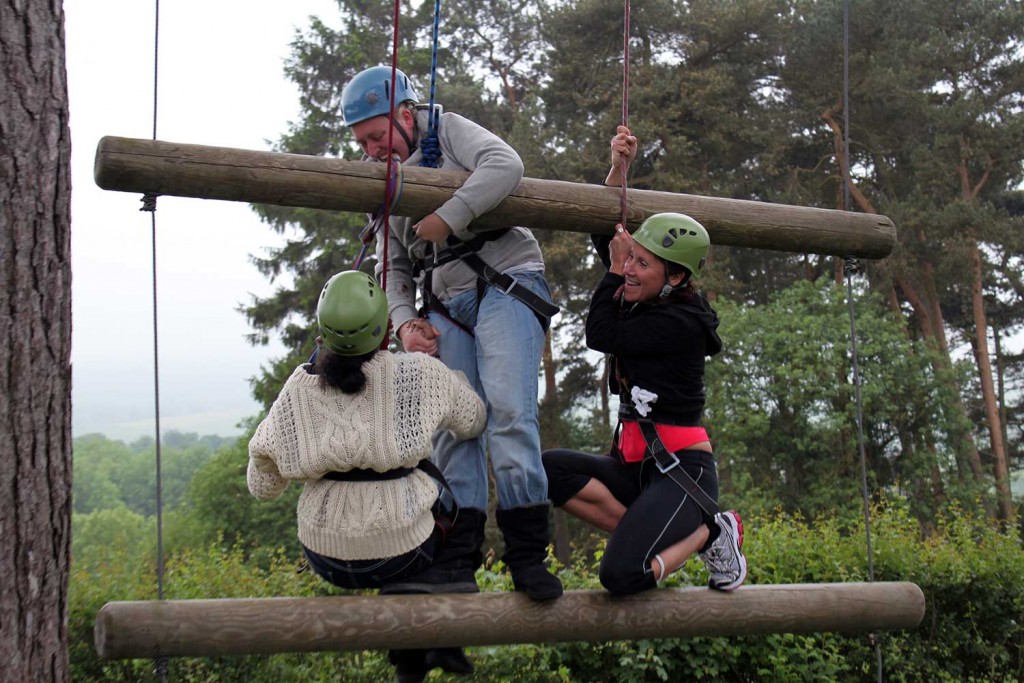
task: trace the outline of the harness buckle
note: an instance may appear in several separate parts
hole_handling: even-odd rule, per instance
[[[666,474],[671,470],[680,465],[680,461],[677,455],[673,452],[665,451],[671,459],[670,463],[663,465],[662,459],[656,457],[655,462],[658,469],[661,473]]]
[[[499,291],[506,295],[510,295],[512,291],[519,283],[517,279],[513,276],[509,276],[510,282],[507,288],[498,287]]]

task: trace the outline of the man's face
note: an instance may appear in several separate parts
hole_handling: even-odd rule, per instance
[[[351,130],[357,142],[366,155],[378,161],[387,161],[389,130],[389,116],[382,115],[359,122],[351,126]],[[402,127],[411,140],[413,132],[413,113],[407,109],[401,109],[395,115],[395,125]],[[410,155],[409,147],[402,135],[396,132],[392,137],[393,152],[399,155],[400,160],[404,162]]]

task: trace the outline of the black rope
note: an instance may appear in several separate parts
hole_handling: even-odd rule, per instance
[[[873,550],[871,536],[870,505],[869,501],[865,442],[863,426],[863,409],[858,357],[855,306],[852,280],[853,276],[862,272],[859,262],[855,257],[849,256],[845,258],[844,271],[847,281],[847,292],[849,307],[852,365],[855,396],[858,445],[861,470],[861,480],[869,581],[874,582]],[[851,210],[850,110],[849,101],[850,80],[849,75],[849,0],[843,1],[843,130],[844,141],[843,146],[844,161],[842,170],[844,194],[844,210]],[[883,679],[883,665],[881,645],[876,633],[870,632],[867,638],[875,649],[877,672],[877,680],[882,683]]]
[[[153,318],[154,397],[155,430],[156,504],[157,526],[157,581],[158,599],[164,600],[164,556],[162,526],[162,465],[160,413],[158,322],[157,250],[156,202],[158,194],[146,193],[143,197],[141,211],[149,212],[151,219]],[[159,0],[154,0],[154,47],[152,139],[157,140],[159,52],[159,31],[160,5]],[[168,676],[168,657],[162,656],[155,659],[154,672],[162,683],[166,683]]]

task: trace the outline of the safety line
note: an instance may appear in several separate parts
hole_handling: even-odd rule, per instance
[[[622,111],[621,117],[622,125],[628,128],[629,113],[628,102],[629,80],[629,51],[630,19],[631,9],[630,0],[624,0],[623,60]],[[628,209],[627,169],[625,162],[619,166],[621,176],[620,185],[620,221],[623,227],[627,227]]]
[[[855,307],[852,276],[860,271],[859,261],[853,256],[845,258],[844,271],[847,282],[847,295],[849,310],[853,380],[855,392],[856,417],[862,493],[869,581],[875,582],[871,531],[870,508],[869,500],[865,442],[863,424],[863,411],[861,385],[859,369]],[[842,171],[844,195],[844,210],[852,211],[851,202],[850,115],[849,97],[850,83],[849,73],[850,51],[849,0],[843,0],[843,125],[844,131]],[[871,632],[868,636],[874,647],[876,657],[877,679],[879,683],[883,682],[883,662],[880,640],[875,632]]]
[[[152,266],[153,354],[154,380],[155,465],[157,552],[157,593],[159,601],[164,599],[164,577],[165,567],[163,537],[162,465],[159,354],[158,309],[157,232],[156,207],[158,194],[154,193],[146,193],[142,199],[142,206],[140,210],[150,214]],[[159,65],[160,1],[154,0],[153,76],[152,105],[152,140],[157,141]],[[166,683],[168,672],[168,658],[163,656],[154,659],[155,671],[161,683]]]

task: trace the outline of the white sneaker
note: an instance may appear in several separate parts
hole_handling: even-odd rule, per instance
[[[741,550],[743,539],[743,528],[740,516],[734,510],[715,515],[715,521],[720,530],[718,537],[706,551],[699,554],[710,571],[709,588],[722,591],[731,591],[743,585],[747,575],[747,561]]]

